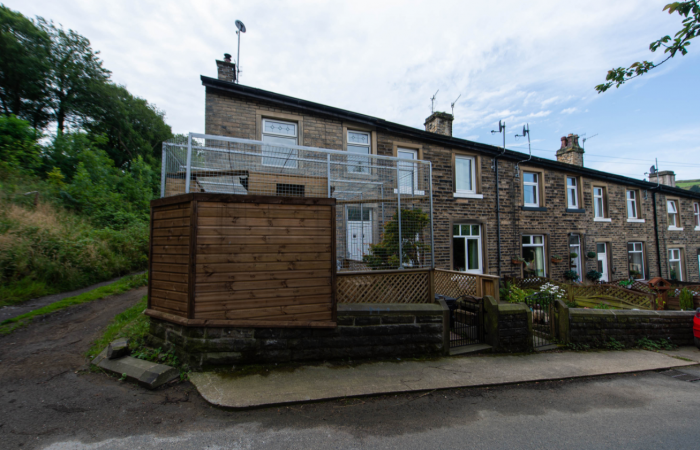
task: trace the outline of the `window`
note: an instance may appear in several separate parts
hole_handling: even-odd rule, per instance
[[[693,204],[694,210],[694,222],[696,230],[700,230],[700,203],[696,202]]]
[[[569,237],[570,254],[576,254],[576,256],[570,258],[570,266],[571,270],[578,274],[579,277],[578,282],[583,280],[581,264],[582,257],[581,254],[581,248],[580,235],[576,234],[571,234]]]
[[[415,163],[402,161],[398,162],[399,172],[399,180],[398,182],[401,195],[402,194],[420,195],[416,190],[418,182],[418,178],[417,167]],[[403,159],[418,160],[418,151],[414,149],[398,148],[397,151],[397,157]]]
[[[348,130],[347,135],[347,151],[350,153],[362,155],[367,155],[371,154],[371,135],[367,132],[354,131]],[[370,174],[370,159],[362,157],[348,155],[348,172],[363,174]]]
[[[542,277],[546,276],[546,270],[544,244],[544,235],[524,235],[522,238],[522,256],[526,261],[526,265],[524,270],[526,275]]]
[[[539,207],[540,204],[539,199],[539,174],[530,172],[524,172],[523,177],[524,205],[524,206],[529,207]]]
[[[628,262],[630,278],[637,279],[645,279],[644,263],[643,244],[642,242],[630,242],[627,244],[628,250]]]
[[[482,257],[480,225],[453,225],[453,270],[474,273],[482,273]]]
[[[269,145],[263,145],[262,152],[262,165],[291,168],[297,168],[297,150],[288,147],[298,145],[298,128],[296,123],[273,120],[267,119],[263,119],[262,141]]]
[[[668,223],[669,229],[680,229],[680,224],[678,212],[678,208],[677,201],[673,200],[667,200]]]
[[[578,182],[577,178],[573,177],[567,177],[567,204],[569,209],[579,209],[578,192]]]
[[[455,185],[456,193],[460,194],[472,194],[476,193],[475,178],[475,157],[455,156]]]
[[[593,190],[594,215],[593,217],[597,219],[606,217],[605,210],[605,192],[604,188],[600,187],[594,187]]]
[[[683,281],[682,271],[681,250],[680,248],[672,248],[668,249],[669,269],[669,279],[674,280]]]
[[[638,219],[637,199],[637,195],[636,191],[632,190],[627,190],[627,215],[628,219]]]

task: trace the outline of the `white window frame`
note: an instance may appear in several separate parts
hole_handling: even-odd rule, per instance
[[[362,161],[365,159],[360,156],[356,159],[352,158],[348,155],[348,162],[347,169],[348,173],[360,175],[369,175],[371,172],[371,160],[368,156],[372,154],[371,141],[371,133],[363,131],[348,129],[345,137],[346,139],[346,149],[348,153],[352,153],[354,155],[368,155],[365,162]],[[352,133],[365,136],[367,143],[356,143],[350,141],[350,134]],[[362,153],[358,151],[353,151],[353,150],[365,149],[367,153]],[[361,168],[364,170],[357,171],[356,168]]]
[[[626,190],[627,215],[628,219],[638,219],[638,214],[637,203],[636,192],[635,190]]]
[[[544,235],[523,235],[521,238],[521,249],[528,248],[542,247],[543,263],[543,272],[542,277],[547,277],[547,253],[545,245],[546,240]],[[541,244],[537,244],[533,243],[536,237],[541,237]],[[528,244],[522,243],[524,237],[529,237],[530,241]]]
[[[455,181],[454,179],[455,186],[455,197],[470,197],[477,198],[476,189],[476,158],[472,156],[455,155]],[[470,169],[468,175],[471,188],[466,190],[457,188],[460,175],[457,169],[457,160],[469,160]],[[483,195],[478,197],[483,198]]]
[[[593,186],[593,201],[594,221],[603,222],[611,222],[611,218],[606,216],[606,191],[604,187],[598,186]],[[601,207],[597,208],[598,204]],[[599,190],[600,194],[597,194]]]
[[[668,230],[678,231],[682,231],[684,229],[680,225],[680,215],[679,211],[680,209],[677,200],[667,200],[667,209],[668,219],[669,223]],[[673,223],[670,222],[673,215]]]
[[[694,213],[694,217],[695,231],[700,231],[700,202],[695,202],[693,203]]]
[[[683,273],[682,252],[682,248],[669,248],[668,251],[669,273],[669,278],[671,278],[671,262],[678,262],[679,271],[678,276],[678,281],[683,281]],[[676,255],[677,252],[677,257],[675,257]]]
[[[579,209],[578,186],[578,177],[573,177],[567,176],[566,179],[567,204],[568,209]],[[569,185],[569,180],[573,181],[573,184]],[[573,198],[573,203],[571,202]]]
[[[483,258],[482,243],[482,226],[478,224],[453,224],[453,253],[454,251],[454,238],[464,239],[465,269],[467,266],[467,262],[469,257],[468,248],[469,240],[477,240],[478,258],[478,268],[463,271],[466,273],[483,274],[483,266],[482,262]],[[462,227],[470,227],[470,234],[462,234]],[[455,235],[454,229],[455,225],[460,227],[460,235]],[[478,235],[474,235],[473,232],[475,226],[478,230]],[[453,265],[454,263],[454,255],[453,257]]]
[[[264,143],[266,136],[288,139],[294,139],[294,143],[291,145],[298,145],[299,129],[298,123],[281,120],[263,118],[261,126],[262,130],[261,136]],[[265,146],[263,144],[262,149],[262,155],[261,164],[264,166],[273,167],[298,168],[298,149],[289,149],[290,157],[295,159],[282,161],[278,164],[265,164],[265,157],[269,158],[280,157],[276,154],[270,156],[270,153],[266,154]],[[266,131],[266,124],[269,122],[273,122],[282,124],[291,125],[294,127],[294,135],[292,136],[288,134],[276,133],[272,131]],[[270,143],[270,144],[280,148],[282,145]]]
[[[643,281],[646,277],[646,270],[644,258],[644,243],[639,241],[628,242],[628,247],[630,244],[633,246],[633,250],[627,249],[628,255],[628,271],[629,269],[629,253],[637,253],[641,254],[641,260],[642,268],[641,272]],[[635,250],[637,245],[639,245],[639,250]]]
[[[421,195],[425,195],[425,191],[416,189],[418,184],[418,163],[410,163],[403,161],[398,161],[397,164],[398,170],[397,189],[394,189],[394,193],[399,193],[400,188],[400,194],[405,194],[417,196]],[[412,189],[407,189],[407,187],[401,187],[401,171],[406,172],[411,169],[405,168],[402,169],[402,164],[404,168],[409,165],[413,166],[412,172],[413,174],[413,184]],[[413,148],[398,147],[396,155],[398,158],[402,158],[400,153],[410,153],[414,156],[413,161],[418,161],[418,150]],[[402,159],[408,159],[407,157]]]
[[[536,172],[531,172],[523,171],[523,205],[526,207],[540,207],[540,186],[539,188],[540,173]],[[534,195],[535,203],[527,203],[525,200],[525,186],[534,186]],[[535,182],[525,181],[525,174],[529,174],[534,175]]]

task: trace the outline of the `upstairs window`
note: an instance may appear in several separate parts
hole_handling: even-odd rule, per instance
[[[476,192],[475,181],[475,157],[457,156],[455,158],[455,179],[456,193],[461,194],[472,194]]]
[[[347,135],[347,152],[360,155],[367,155],[371,154],[371,142],[370,133],[367,132],[353,131],[348,130]],[[365,157],[350,155],[348,155],[348,173],[369,174],[370,172],[370,159]]]
[[[417,190],[418,180],[418,168],[416,164],[406,161],[399,161],[398,164],[399,171],[398,172],[399,178],[398,182],[400,194],[419,195]],[[403,148],[397,148],[397,154],[398,158],[410,160],[418,160],[418,151],[413,149]]]
[[[593,190],[594,215],[594,218],[606,218],[605,209],[605,189],[602,187],[594,187]]]
[[[680,248],[668,248],[669,274],[669,279],[674,280],[683,281],[682,260],[682,252]]]
[[[262,145],[262,164],[266,166],[270,166],[290,168],[297,168],[298,164],[297,155],[297,150],[289,147],[298,145],[298,128],[296,123],[279,121],[277,120],[263,119],[262,130],[262,140],[266,145]]]
[[[573,177],[567,177],[567,204],[569,209],[579,209],[578,194],[578,182],[577,178]]]
[[[540,207],[539,197],[540,193],[539,178],[539,174],[531,172],[524,172],[523,177],[524,206],[529,207]]]
[[[700,229],[700,203],[696,202],[695,202],[693,206],[694,206],[694,220],[695,228]]]
[[[637,198],[636,191],[632,190],[627,190],[627,217],[630,219],[635,219],[639,218],[638,215]]]
[[[674,228],[679,228],[680,224],[678,212],[678,206],[676,200],[668,200],[667,203],[668,223],[669,229]]]

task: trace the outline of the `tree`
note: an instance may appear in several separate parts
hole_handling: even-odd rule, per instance
[[[430,246],[424,243],[420,239],[421,234],[430,221],[428,214],[419,209],[401,209],[401,244],[402,265],[407,266],[420,266],[420,257],[430,251]],[[383,237],[381,243],[369,245],[369,254],[363,256],[363,261],[373,269],[390,269],[399,267],[399,226],[398,213],[396,213],[389,222],[385,224]]]
[[[649,47],[652,52],[656,52],[659,48],[664,47],[664,52],[668,56],[658,63],[648,61],[636,62],[626,68],[620,67],[608,71],[606,82],[595,87],[598,93],[603,93],[613,86],[617,88],[629,80],[640,76],[661,65],[678,54],[684,55],[688,52],[687,47],[691,44],[690,40],[700,35],[700,5],[697,0],[691,0],[683,2],[674,2],[667,5],[662,9],[670,14],[677,12],[680,16],[686,18],[682,20],[683,28],[676,33],[673,40],[667,35],[651,43]]]
[[[43,128],[48,123],[49,117],[46,108],[47,104],[46,100],[50,65],[49,58],[51,41],[47,33],[20,13],[11,10],[0,4],[0,101],[4,115],[13,114],[19,118],[29,121],[34,128]]]
[[[41,148],[37,142],[41,136],[36,130],[32,128],[28,122],[20,119],[13,115],[5,116],[0,116],[0,169],[7,169],[16,170],[24,172],[32,172],[39,169],[41,165]]]
[[[98,58],[99,52],[92,50],[89,40],[72,30],[65,31],[62,27],[57,27],[52,23],[39,17],[38,21],[43,30],[50,36],[51,42],[50,62],[51,66],[49,90],[50,94],[50,104],[59,132],[63,132],[67,123],[80,127],[87,123],[94,114],[95,107],[99,98],[99,89],[109,80],[110,72],[102,66],[102,61]]]
[[[692,192],[696,193],[700,193],[700,185],[694,185],[688,189]]]

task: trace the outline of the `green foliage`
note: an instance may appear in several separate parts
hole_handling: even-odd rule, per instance
[[[0,322],[0,335],[4,335],[9,334],[18,328],[26,326],[32,322],[34,318],[61,310],[71,306],[77,305],[101,299],[111,295],[119,294],[127,291],[147,284],[147,276],[144,274],[125,277],[115,282],[110,284],[73,297],[69,297],[59,301],[10,319]]]
[[[123,337],[129,339],[129,345],[132,350],[139,348],[145,344],[145,337],[148,332],[149,326],[149,319],[143,313],[147,306],[147,296],[143,296],[139,302],[116,316],[107,327],[102,335],[96,340],[92,344],[86,355],[92,359],[108,346],[110,342]]]
[[[591,346],[587,344],[573,343],[572,344],[571,342],[567,344],[567,348],[574,351],[586,351],[591,349]]]
[[[683,288],[680,293],[679,298],[680,309],[688,311],[694,309],[693,293],[689,289]]]
[[[691,40],[700,35],[700,5],[697,0],[688,0],[690,1],[669,3],[662,9],[670,14],[677,12],[683,19],[683,27],[675,35],[674,39],[667,35],[651,43],[649,47],[652,52],[656,52],[662,46],[667,57],[658,63],[647,61],[636,62],[626,68],[620,67],[608,71],[606,82],[595,87],[599,94],[604,92],[614,85],[618,87],[633,78],[640,76],[661,65],[678,54],[685,55],[688,51],[687,47],[691,44]]]
[[[612,350],[623,350],[626,348],[625,347],[624,343],[620,342],[615,339],[611,337],[602,345],[607,349]]]
[[[0,4],[0,62],[0,101],[2,108],[2,113],[7,116],[12,114],[31,123],[33,127],[38,128],[44,127],[48,122],[48,117],[45,111],[45,106],[47,94],[48,75],[51,67],[49,61],[50,38],[44,30],[18,12],[13,11]]]
[[[590,271],[586,273],[586,278],[591,281],[596,282],[603,276],[602,272],[599,272],[595,270],[590,270]]]
[[[643,349],[652,351],[665,350],[671,350],[677,347],[673,343],[666,339],[654,340],[644,337],[636,341],[636,346]]]
[[[567,280],[574,282],[578,281],[579,277],[579,275],[576,271],[572,270],[571,270],[564,272],[563,277]]]
[[[692,185],[689,190],[692,192],[696,193],[700,193],[700,185]]]
[[[15,115],[4,116],[0,115],[0,169],[26,172],[32,173],[41,167],[41,148],[38,144],[38,140],[41,136],[37,131],[30,126],[28,122],[17,118]]]
[[[383,269],[395,269],[402,265],[405,267],[410,266],[420,266],[420,255],[424,255],[430,252],[430,246],[419,239],[424,230],[429,224],[429,216],[420,209],[401,209],[401,244],[402,261],[399,263],[399,229],[398,212],[385,224],[383,237],[380,243],[370,245],[368,254],[363,256],[363,260],[372,270]]]
[[[622,280],[617,283],[622,287],[628,288],[630,286],[634,283],[632,280]]]
[[[524,302],[527,297],[533,293],[529,290],[524,290],[517,287],[514,284],[511,288],[509,293],[507,297],[507,301],[511,303],[520,303]]]
[[[603,310],[616,309],[611,306],[605,303],[603,303],[601,302],[594,306],[593,309],[599,309]]]
[[[565,303],[567,307],[572,308],[578,308],[579,306],[577,302],[575,300],[571,301],[566,300],[564,303]]]

